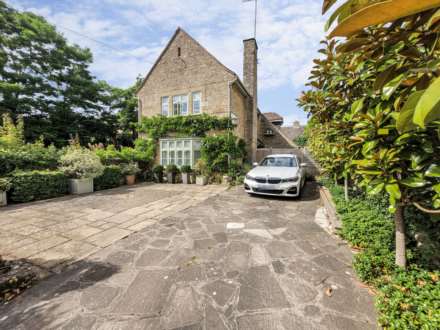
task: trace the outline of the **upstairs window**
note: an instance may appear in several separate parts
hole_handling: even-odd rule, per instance
[[[173,115],[176,116],[187,115],[188,113],[188,96],[186,95],[180,95],[176,96],[173,96]]]
[[[192,95],[192,113],[195,114],[200,114],[201,112],[201,93],[199,92],[193,92]]]
[[[169,97],[166,96],[161,98],[161,114],[164,116],[168,116],[169,114]]]

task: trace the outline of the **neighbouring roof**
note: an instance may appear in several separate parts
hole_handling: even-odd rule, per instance
[[[291,141],[293,140],[304,133],[304,126],[288,126],[286,127],[280,127],[281,132]]]
[[[273,122],[283,122],[284,120],[282,116],[277,113],[273,112],[266,112],[262,114],[267,118],[268,121]]]

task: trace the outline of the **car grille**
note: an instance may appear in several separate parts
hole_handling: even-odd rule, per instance
[[[268,183],[273,184],[278,184],[282,181],[281,180],[280,178],[269,178],[268,181]]]
[[[266,178],[260,177],[256,177],[255,180],[257,183],[264,183],[268,182],[266,180]]]
[[[253,191],[256,192],[264,193],[269,194],[276,194],[278,195],[283,193],[283,190],[269,190],[265,189],[253,188]]]

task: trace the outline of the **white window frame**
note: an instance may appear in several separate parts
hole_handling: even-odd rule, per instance
[[[165,96],[161,97],[161,115],[165,116],[169,116],[169,96]],[[165,99],[166,100],[166,104],[165,105],[165,101],[164,103]],[[163,110],[166,110],[166,113],[164,113],[165,111]]]
[[[173,104],[172,111],[172,115],[175,116],[184,116],[188,115],[188,95],[187,95],[181,94],[183,95],[176,95],[172,97],[172,106]],[[182,106],[186,103],[186,107]]]
[[[179,138],[173,139],[171,138],[159,139],[160,155],[160,164],[164,166],[168,165],[173,164],[179,167],[183,165],[188,165],[193,167],[197,159],[195,159],[195,152],[200,152],[201,142],[201,138]],[[185,157],[185,152],[190,151],[189,159]],[[189,160],[189,162],[185,162],[185,160]],[[164,159],[164,154],[166,156]]]
[[[202,93],[199,91],[195,91],[197,92],[192,92],[192,114],[201,114],[202,112]],[[195,111],[195,96],[198,95],[198,112]]]

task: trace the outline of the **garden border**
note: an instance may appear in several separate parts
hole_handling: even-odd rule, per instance
[[[319,187],[320,200],[326,211],[329,220],[331,232],[335,233],[342,228],[342,224],[337,213],[335,204],[334,203],[333,199],[330,192],[326,187],[322,186]]]

